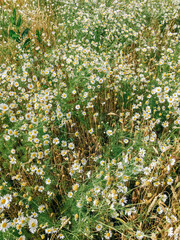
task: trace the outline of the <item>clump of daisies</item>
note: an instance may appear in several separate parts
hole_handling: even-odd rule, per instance
[[[64,0],[62,8],[57,0],[40,1],[37,8],[35,1],[12,1],[17,11],[13,11],[9,3],[1,6],[3,22],[3,27],[0,31],[2,63],[0,67],[0,187],[0,239],[73,239],[119,239],[123,238],[128,239],[179,239],[178,192],[177,158],[178,152],[179,109],[178,66],[179,56],[177,51],[179,39],[178,30],[178,1],[134,1],[96,1]],[[21,16],[25,21],[25,27],[31,28],[25,45],[14,33],[21,21]],[[14,30],[7,30],[9,13],[13,13],[10,22]],[[14,35],[9,40],[6,32]],[[27,28],[22,35],[27,34]]]

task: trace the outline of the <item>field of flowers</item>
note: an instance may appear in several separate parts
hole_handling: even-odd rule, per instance
[[[54,240],[58,239],[77,240],[133,240],[137,239],[154,240],[180,239],[180,146],[179,135],[180,113],[179,102],[180,88],[178,78],[180,73],[179,42],[179,1],[173,0],[6,0],[0,0],[0,240],[36,240],[45,239]]]

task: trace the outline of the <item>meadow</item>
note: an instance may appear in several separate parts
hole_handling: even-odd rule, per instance
[[[60,239],[69,240],[169,240],[180,240],[180,143],[179,136],[180,125],[179,45],[180,7],[179,0],[11,0],[0,0],[0,240],[56,240]]]

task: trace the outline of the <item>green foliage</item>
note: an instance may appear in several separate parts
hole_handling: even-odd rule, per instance
[[[36,33],[37,39],[40,44],[41,42],[41,37],[43,32],[43,28],[41,28],[40,32],[37,28]]]
[[[12,16],[10,18],[12,25],[13,25],[17,28],[16,29],[17,32],[13,31],[15,30],[10,29],[9,32],[9,37],[19,43],[22,43],[22,48],[26,48],[25,47],[30,44],[31,40],[30,38],[25,39],[24,43],[23,41],[25,37],[26,38],[28,34],[30,29],[28,28],[24,29],[21,34],[20,29],[20,28],[22,24],[21,15],[18,17],[17,23],[16,20],[16,11],[14,8]]]
[[[11,23],[14,25],[16,25],[16,9],[14,9],[13,12],[12,16],[10,18]]]

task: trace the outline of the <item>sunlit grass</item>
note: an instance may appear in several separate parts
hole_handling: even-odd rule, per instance
[[[179,145],[179,65],[179,24],[178,5],[176,1],[161,0],[157,1],[107,1],[86,0],[64,1],[48,0],[40,1],[2,0],[0,4],[0,97],[0,218],[0,239],[51,239],[94,240],[107,239],[118,240],[141,239],[179,239]]]

